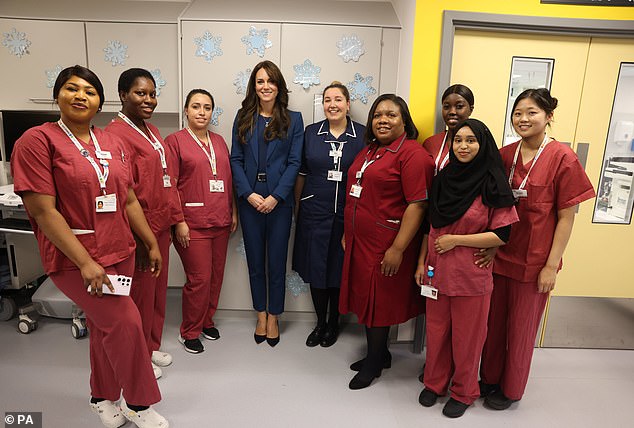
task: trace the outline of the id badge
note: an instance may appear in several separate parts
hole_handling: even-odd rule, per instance
[[[327,178],[330,182],[331,181],[341,182],[343,177],[343,173],[342,171],[330,170],[328,172]]]
[[[356,198],[360,198],[361,192],[363,187],[357,184],[353,184],[351,187],[349,195]]]
[[[112,157],[111,152],[107,151],[96,151],[96,157],[99,159],[112,159]]]
[[[111,212],[117,212],[116,194],[110,194],[103,196],[99,196],[95,198],[95,205],[97,214],[98,213]]]
[[[329,156],[332,157],[337,158],[341,158],[342,156],[342,151],[340,150],[330,150],[329,152]]]
[[[215,193],[223,193],[224,191],[224,184],[223,180],[215,180],[211,179],[213,180],[209,180],[210,186],[210,192]]]
[[[524,198],[528,197],[527,196],[527,191],[524,189],[512,189],[512,193],[515,199]]]
[[[430,298],[434,300],[437,300],[438,296],[438,290],[430,285],[422,285],[421,288],[421,295],[425,297]]]
[[[163,178],[163,184],[164,188],[168,188],[171,187],[171,179],[169,175],[164,175]]]

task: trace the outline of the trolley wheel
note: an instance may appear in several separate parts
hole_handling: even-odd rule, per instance
[[[18,323],[18,327],[19,331],[23,334],[28,334],[35,330],[37,327],[37,323],[33,321],[21,320]]]
[[[87,334],[87,329],[83,320],[77,320],[79,321],[74,321],[72,325],[71,326],[71,333],[74,339],[80,339],[86,336]]]
[[[0,297],[0,321],[7,321],[15,317],[17,313],[17,305],[14,299],[10,297]]]

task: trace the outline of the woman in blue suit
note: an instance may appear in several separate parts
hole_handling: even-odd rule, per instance
[[[258,344],[266,340],[271,347],[279,342],[278,316],[284,311],[286,261],[294,201],[293,187],[300,167],[303,142],[303,121],[300,113],[288,110],[288,90],[284,79],[278,67],[270,61],[262,61],[254,67],[249,80],[245,97],[234,121],[232,138],[231,165],[245,245],[253,303],[258,315],[254,338]],[[267,292],[266,257],[268,252],[268,297]],[[268,300],[268,318],[267,313],[267,296]]]

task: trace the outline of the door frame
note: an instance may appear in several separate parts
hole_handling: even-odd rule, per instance
[[[634,38],[634,29],[630,20],[605,20],[566,18],[561,18],[468,12],[445,10],[443,14],[443,21],[441,43],[441,50],[436,101],[435,128],[435,133],[441,132],[446,128],[442,119],[440,101],[445,88],[449,86],[450,81],[455,31],[461,29],[508,32],[530,34],[568,35],[602,37]]]

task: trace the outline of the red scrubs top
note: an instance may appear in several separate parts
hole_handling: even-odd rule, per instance
[[[114,120],[106,126],[105,131],[118,135],[126,143],[129,148],[125,153],[130,155],[129,162],[133,180],[133,188],[152,231],[156,234],[165,230],[174,224],[184,221],[174,178],[174,169],[175,161],[172,157],[169,150],[165,148],[167,161],[168,173],[171,177],[172,187],[163,187],[163,171],[160,160],[160,155],[145,138],[124,121]],[[164,143],[157,128],[152,124],[145,122],[148,128],[165,147]]]
[[[71,229],[95,232],[75,235],[96,262],[105,267],[125,260],[134,252],[135,244],[129,225],[126,209],[128,190],[132,184],[127,154],[124,143],[116,136],[94,127],[93,131],[102,151],[109,151],[112,157],[109,161],[109,175],[106,185],[106,194],[117,194],[116,212],[96,212],[96,197],[102,195],[96,173],[91,164],[79,151],[56,122],[51,122],[27,130],[17,141],[12,152],[11,164],[15,193],[20,194],[27,191],[55,196],[57,209],[66,220]],[[42,232],[33,218],[29,217],[37,239],[44,270],[49,273],[77,268]],[[94,159],[98,161],[93,144],[82,144]]]
[[[210,149],[201,141],[202,149],[191,136],[186,128],[168,136],[165,140],[174,160],[174,175],[178,182],[177,186],[184,218],[189,227],[195,229],[219,228],[232,225],[232,200],[233,196],[232,175],[229,159],[229,153],[225,140],[219,135],[212,132],[208,133],[216,158],[217,177],[213,175],[209,159],[203,150],[210,156]],[[210,192],[210,180],[224,180],[224,192]]]
[[[521,198],[516,206],[520,222],[512,228],[508,244],[499,248],[497,252],[493,270],[495,274],[505,276],[520,282],[536,282],[541,269],[545,266],[552,244],[559,210],[571,207],[595,196],[593,187],[575,153],[567,146],[554,140],[547,144],[530,174],[526,185],[527,197]],[[533,161],[524,165],[520,151],[511,187],[517,189],[526,175]],[[507,173],[509,173],[519,141],[499,150]]]
[[[401,323],[423,312],[424,301],[414,280],[414,276],[420,245],[420,232],[404,251],[398,273],[390,277],[381,274],[380,265],[386,251],[392,244],[399,230],[403,214],[409,203],[426,200],[430,189],[434,166],[431,156],[414,140],[405,140],[404,134],[389,145],[376,149],[375,145],[363,150],[357,155],[348,172],[346,204],[344,212],[344,232],[346,247],[341,285],[340,312],[347,313],[351,311],[357,314],[360,323],[370,326],[386,326]],[[375,161],[367,167],[360,182],[362,189],[360,199],[349,195],[351,186],[357,182],[356,175],[363,165],[366,155]]]
[[[477,296],[486,294],[491,292],[493,288],[492,269],[491,264],[486,268],[480,268],[474,263],[477,258],[474,253],[478,250],[472,247],[458,246],[443,254],[438,254],[435,249],[434,242],[440,236],[449,234],[458,235],[476,234],[489,231],[515,223],[519,220],[515,207],[494,208],[486,206],[482,202],[481,197],[477,197],[469,208],[461,218],[453,223],[438,229],[432,227],[429,236],[426,266],[434,266],[434,275],[430,282],[442,294],[450,296]],[[425,283],[430,284],[427,276]]]
[[[434,162],[438,161],[438,171],[442,170],[445,165],[449,162],[448,154],[449,150],[452,145],[452,141],[444,141],[446,136],[448,131],[444,131],[427,138],[423,143],[423,147],[432,155]],[[442,153],[439,159],[438,155],[442,146]],[[443,163],[443,161],[447,156],[447,160]],[[443,141],[446,142],[443,148]]]

